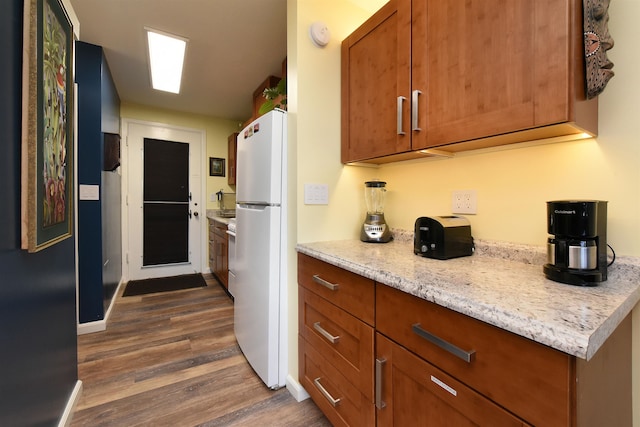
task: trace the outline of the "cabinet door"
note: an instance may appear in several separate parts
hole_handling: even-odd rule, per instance
[[[521,426],[528,425],[486,398],[380,334],[376,334],[376,361],[378,374],[376,380],[376,401],[378,426],[455,426],[459,427],[484,425],[489,426]]]
[[[219,233],[220,229],[216,229],[216,233],[214,235],[214,268],[213,272],[224,287],[228,288],[228,245],[226,237],[222,237]]]
[[[391,0],[384,7],[342,42],[342,154],[342,163],[368,159],[408,151],[411,147],[409,127],[409,107],[408,100],[410,89],[410,51],[411,47],[410,32],[410,20],[411,6],[409,0]],[[398,134],[398,107],[401,111],[402,131],[407,134]],[[404,97],[406,101],[398,101],[399,97]]]
[[[364,322],[373,326],[375,314],[375,294],[374,281],[298,252],[298,283],[303,287],[318,295]]]
[[[455,142],[470,140],[532,127],[534,123],[534,72],[535,2],[524,1],[506,2],[502,0],[470,0],[436,1],[412,0],[412,91],[421,91],[417,97],[419,130],[412,130],[412,149],[419,149]]]
[[[228,185],[236,185],[236,161],[237,143],[237,139],[238,133],[232,133],[228,138]]]
[[[369,399],[373,401],[373,369],[374,333],[373,328],[305,288],[299,287],[299,329],[301,336],[311,345],[343,375]]]
[[[390,287],[378,284],[376,288],[376,330],[454,377],[493,401],[535,425],[570,425],[571,395],[575,392],[572,378],[575,358],[559,351],[525,338]]]
[[[317,405],[335,427],[341,426],[366,427],[375,426],[375,408],[372,402],[350,381],[337,370],[330,361],[324,358],[313,346],[309,344],[303,336],[299,336],[299,378],[302,385]]]

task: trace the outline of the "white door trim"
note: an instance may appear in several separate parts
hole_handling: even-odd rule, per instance
[[[137,254],[130,254],[129,243],[129,225],[128,210],[129,212],[128,200],[130,191],[129,173],[128,169],[129,163],[128,143],[129,127],[130,124],[138,124],[143,126],[164,128],[170,130],[193,132],[200,135],[200,207],[199,211],[200,237],[200,272],[205,272],[208,265],[208,221],[206,215],[206,170],[207,163],[206,152],[207,148],[206,131],[202,129],[191,128],[156,122],[127,118],[122,118],[121,125],[122,144],[121,151],[121,165],[123,186],[122,191],[122,251],[123,255],[122,262],[123,281],[128,281],[130,277],[129,265],[128,258]]]

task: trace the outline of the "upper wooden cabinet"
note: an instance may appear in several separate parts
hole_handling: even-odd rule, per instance
[[[235,132],[228,136],[228,173],[228,185],[236,185],[237,167],[237,137],[239,133]]]
[[[578,0],[545,0],[533,2],[494,0],[447,1],[409,0],[392,0],[342,42],[342,162],[365,161],[380,163],[422,156],[416,151],[437,147],[444,151],[453,152],[586,132],[595,135],[597,131],[597,99],[585,101],[582,35],[582,2]]]

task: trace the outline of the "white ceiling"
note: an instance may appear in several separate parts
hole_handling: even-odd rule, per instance
[[[282,62],[286,56],[286,0],[70,0],[80,23],[80,40],[102,46],[121,100],[156,107],[242,121],[250,117],[253,91],[270,75],[281,76]],[[150,85],[144,27],[150,27],[189,39],[185,61],[181,93],[177,95],[153,90]]]

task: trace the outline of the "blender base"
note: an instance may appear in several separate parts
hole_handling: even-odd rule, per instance
[[[368,214],[361,229],[360,240],[364,242],[377,243],[387,243],[393,239],[390,230],[385,221],[383,214]]]

